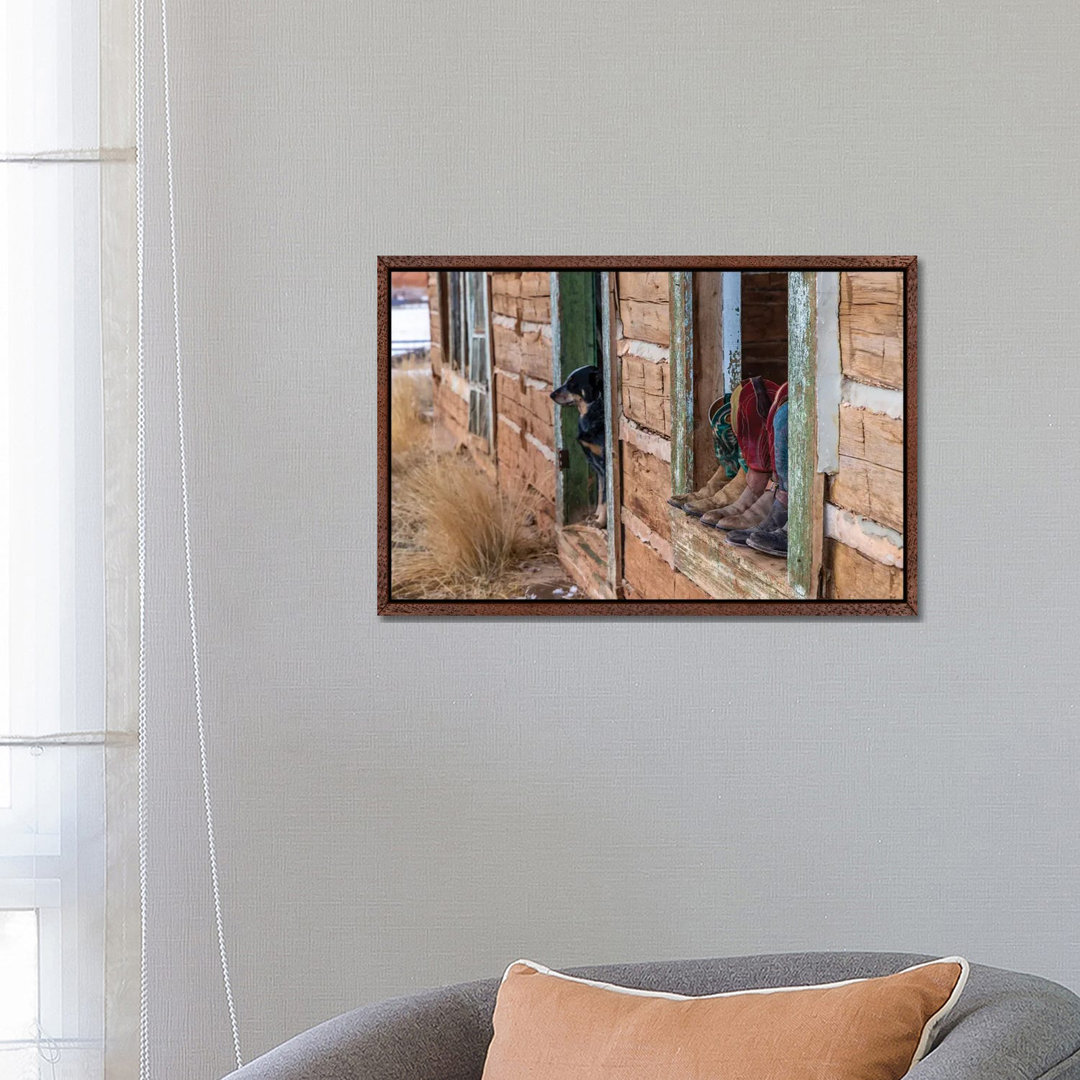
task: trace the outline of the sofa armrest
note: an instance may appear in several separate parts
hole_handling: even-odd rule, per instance
[[[229,1075],[225,1080],[480,1080],[492,1034],[491,1015],[497,982],[489,980],[433,990],[364,1007],[335,1018],[302,1033]]]
[[[975,965],[954,1013],[949,1016],[927,1057],[908,1072],[907,1080],[1080,1080],[1080,1000],[1063,986],[1031,976]]]

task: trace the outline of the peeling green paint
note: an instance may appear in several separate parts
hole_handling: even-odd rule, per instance
[[[693,354],[693,274],[689,272],[670,272],[671,324],[671,466],[673,494],[684,494],[693,488],[693,425],[694,419]]]
[[[722,335],[724,355],[724,392],[730,394],[742,379],[741,291],[742,287],[742,273],[738,271],[725,271],[722,276]]]
[[[813,508],[816,465],[816,399],[815,376],[816,350],[816,273],[799,271],[788,274],[788,459],[789,465],[788,578],[793,589],[799,598],[812,598],[817,596],[817,583],[813,581]]]

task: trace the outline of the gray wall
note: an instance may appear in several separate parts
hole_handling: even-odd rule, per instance
[[[196,583],[225,912],[243,1041],[250,1056],[338,1010],[418,987],[496,973],[521,954],[550,964],[813,948],[915,949],[1032,971],[1080,988],[1076,530],[1078,74],[1079,8],[1071,2],[699,3],[246,3],[193,0],[172,11],[175,127]],[[916,621],[377,621],[375,607],[375,255],[423,253],[916,253],[920,258],[921,617]],[[152,382],[151,577],[154,822],[154,1034],[159,1075],[214,1077],[231,1063],[210,913],[187,664],[169,372]],[[168,365],[167,304],[154,277],[154,362]],[[157,212],[149,237],[156,276],[166,253]]]

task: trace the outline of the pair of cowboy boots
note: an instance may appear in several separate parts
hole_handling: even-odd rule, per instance
[[[727,543],[737,546],[745,546],[771,556],[787,558],[788,536],[787,532],[788,510],[787,504],[775,497],[768,514],[761,522],[754,526],[729,529],[726,538]]]
[[[701,517],[704,513],[731,505],[742,495],[746,487],[746,470],[740,469],[733,478],[729,479],[724,466],[720,466],[704,487],[684,495],[673,496],[668,500],[669,504],[683,510],[690,516]]]

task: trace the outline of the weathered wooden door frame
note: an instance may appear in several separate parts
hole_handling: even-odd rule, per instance
[[[613,304],[614,273],[600,272],[598,286],[589,282],[589,312],[595,308],[595,288],[600,289],[602,319],[601,326],[593,330],[600,333],[600,353],[605,395],[605,496],[607,508],[607,583],[614,596],[621,595],[621,554],[618,543],[620,487],[615,458],[618,387],[615,362]],[[592,279],[592,271],[551,271],[550,276],[553,386],[558,386],[582,357],[582,345],[569,336],[580,332],[584,320],[580,290],[566,289],[570,282],[563,280],[569,273]],[[588,475],[588,466],[581,454],[570,452],[576,443],[578,416],[571,409],[560,409],[555,418],[554,429],[556,461],[555,508],[557,529],[566,526],[569,502],[582,491]]]
[[[602,302],[602,364],[605,398],[605,441],[608,565],[608,583],[615,597],[623,598],[622,580],[621,507],[621,470],[617,454],[621,448],[617,427],[621,413],[620,407],[621,395],[620,385],[621,365],[617,363],[616,332],[614,313],[616,309],[616,273],[603,270],[600,274],[600,287]]]
[[[824,430],[819,441],[819,405],[817,397],[819,327],[832,327],[836,316],[830,309],[835,303],[834,277],[838,282],[838,274],[821,274],[811,271],[788,272],[789,505],[787,578],[793,593],[801,599],[819,598],[823,540],[824,468],[828,467],[827,445],[832,433]],[[693,271],[675,271],[671,273],[671,345],[672,403],[671,459],[672,494],[681,494],[693,488],[694,346]],[[742,376],[725,348],[725,387]],[[725,280],[724,314],[736,311]],[[722,329],[725,347],[736,338]]]
[[[694,465],[693,431],[694,399],[693,271],[671,271],[669,284],[670,306],[671,429],[671,471],[672,495],[684,494],[693,489]]]
[[[798,598],[816,598],[818,594],[823,536],[823,487],[817,467],[817,406],[816,402],[817,324],[817,275],[813,272],[798,271],[788,273],[788,561],[788,579]]]

